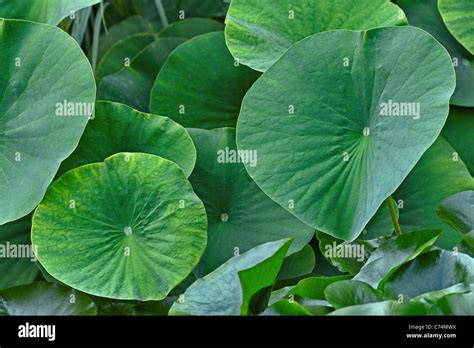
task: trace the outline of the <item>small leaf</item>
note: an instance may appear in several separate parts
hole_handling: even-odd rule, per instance
[[[189,287],[183,295],[175,302],[170,311],[170,315],[248,315],[248,307],[250,298],[260,290],[269,287],[276,278],[286,253],[290,245],[291,240],[281,240],[260,245],[243,254],[234,257],[217,269],[203,278],[199,279]]]
[[[366,283],[360,281],[350,280],[345,280],[343,281],[335,282],[327,287],[325,291],[325,298],[331,303],[335,309],[357,305],[383,301],[383,294],[381,291],[374,289]]]
[[[377,289],[382,289],[392,274],[404,264],[415,258],[433,245],[441,234],[441,231],[419,231],[402,234],[401,236],[394,237],[388,240],[372,253],[368,260],[361,270],[353,279],[367,283]]]

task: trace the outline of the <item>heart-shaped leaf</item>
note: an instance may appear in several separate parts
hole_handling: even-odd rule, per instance
[[[198,268],[198,274],[202,276],[214,270],[237,253],[243,253],[263,243],[288,238],[295,238],[290,249],[290,254],[300,250],[310,241],[314,234],[314,230],[297,219],[265,195],[248,175],[242,162],[247,161],[257,164],[258,159],[252,151],[238,153],[235,144],[235,129],[229,128],[221,128],[213,130],[190,129],[190,133],[196,146],[198,155],[195,169],[190,179],[195,191],[205,204],[209,223],[207,248]]]
[[[428,249],[434,244],[442,231],[417,231],[415,232],[405,233],[400,236],[394,237],[386,241],[377,249],[373,252],[359,273],[353,279],[367,283],[374,288],[378,289],[382,289],[392,274],[404,264],[412,260],[420,254]]]
[[[244,315],[248,314],[250,299],[259,291],[272,285],[276,278],[291,242],[290,240],[281,240],[260,245],[239,256],[235,256],[213,272],[193,283],[171,308],[170,315]]]
[[[186,130],[181,126],[168,118],[155,115],[145,114],[132,109],[125,105],[108,102],[97,102],[95,106],[95,117],[89,123],[77,149],[60,167],[59,173],[63,174],[67,171],[89,163],[102,162],[108,157],[121,152],[139,152],[157,155],[178,164],[186,175],[190,175],[194,167],[196,159],[196,151],[191,138]]]
[[[474,106],[474,56],[470,53],[454,38],[446,27],[438,10],[438,0],[398,0],[397,4],[404,10],[408,18],[410,25],[418,27],[426,31],[435,37],[438,41],[444,45],[451,55],[455,69],[457,82],[455,91],[451,99],[451,104],[461,106]]]
[[[75,290],[60,285],[43,282],[37,282],[32,284],[20,286],[0,291],[0,315],[19,316],[88,316],[96,314],[97,310],[95,305],[88,296]]]
[[[393,196],[401,208],[399,220],[402,231],[413,231],[423,229],[441,229],[445,231],[438,242],[441,247],[452,248],[462,239],[462,235],[443,223],[436,214],[437,206],[446,198],[458,192],[474,189],[474,182],[464,163],[460,160],[454,149],[441,136],[424,155]]]
[[[404,265],[393,274],[387,282],[384,289],[385,293],[391,296],[398,296],[402,295],[404,300],[411,299],[426,293],[445,289],[461,283],[467,284],[474,283],[474,259],[467,255],[460,253],[456,253],[439,250],[435,250],[419,256],[412,261]]]
[[[314,35],[296,44],[254,84],[244,99],[237,127],[237,143],[239,149],[252,149],[258,153],[259,163],[253,167],[246,164],[247,171],[266,194],[305,223],[337,238],[352,241],[358,236],[382,204],[398,187],[438,136],[447,118],[450,98],[455,86],[455,78],[449,55],[439,43],[422,30],[410,27],[391,27],[360,32],[348,31],[333,31]]]
[[[366,283],[360,281],[348,280],[333,283],[326,288],[325,293],[326,299],[337,309],[351,306],[383,301],[383,294],[381,291],[374,289]]]
[[[62,19],[83,8],[91,6],[100,2],[100,0],[76,0],[72,1],[68,0],[13,0],[0,0],[0,17],[12,19],[19,19],[50,24],[54,26],[58,25]]]
[[[195,194],[181,169],[174,163],[154,155],[144,154],[122,154],[113,155],[104,162],[84,166],[68,172],[52,185],[43,201],[37,209],[33,219],[32,240],[38,249],[38,259],[47,271],[55,278],[72,287],[97,296],[121,299],[158,300],[163,298],[190,273],[197,264],[205,249],[207,224],[204,206]]]
[[[268,0],[249,1],[245,0],[233,0],[226,18],[226,40],[232,55],[238,59],[241,63],[259,71],[265,71],[272,65],[295,43],[307,37],[317,33],[338,29],[357,30],[366,30],[378,27],[402,25],[406,24],[406,19],[403,11],[394,4],[386,0],[303,0],[296,2],[291,2]]]
[[[99,86],[98,97],[100,99],[118,102],[125,104],[144,112],[148,112],[149,108],[150,94],[155,78],[172,51],[177,47],[183,43],[186,39],[174,38],[164,38],[156,41],[147,47],[136,56],[131,62],[129,67],[124,67],[121,71],[103,78]]]
[[[474,55],[474,29],[473,25],[474,21],[474,2],[470,0],[439,0],[438,2],[441,15],[448,29],[453,35],[470,53]]]
[[[0,290],[8,288],[32,283],[38,276],[41,273],[36,264],[36,259],[30,239],[31,223],[31,216],[29,215],[19,220],[0,226]]]
[[[259,76],[260,74],[235,62],[226,47],[223,33],[209,33],[191,39],[176,49],[171,55],[160,71],[157,77],[151,93],[151,109],[153,113],[170,117],[186,127],[210,129],[224,127],[234,127],[238,116],[242,100],[248,89]]]
[[[62,30],[48,25],[21,21],[0,19],[0,61],[4,62],[0,68],[0,174],[0,225],[16,220],[30,213],[41,200],[48,186],[54,177],[62,161],[70,155],[77,145],[92,112],[95,98],[95,83],[91,67],[86,57],[74,40]]]

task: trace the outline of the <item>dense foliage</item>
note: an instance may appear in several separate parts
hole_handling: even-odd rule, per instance
[[[474,1],[465,0],[243,0],[0,0],[0,315],[474,315]]]

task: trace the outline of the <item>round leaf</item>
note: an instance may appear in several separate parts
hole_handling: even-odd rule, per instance
[[[470,53],[474,55],[474,2],[471,0],[439,0],[439,9],[445,23],[449,30],[454,36]]]
[[[263,243],[288,238],[295,238],[289,251],[293,253],[303,248],[311,239],[314,234],[314,230],[298,220],[266,196],[251,179],[248,175],[236,151],[235,138],[235,129],[227,128],[222,128],[213,130],[191,129],[190,133],[197,148],[198,157],[195,169],[190,179],[195,191],[205,204],[209,223],[207,248],[198,268],[198,275],[207,274],[235,255],[236,251],[242,253]],[[259,161],[249,152],[246,161]]]
[[[406,19],[403,11],[394,4],[386,0],[303,0],[296,2],[265,0],[252,1],[244,0],[232,0],[226,20],[226,40],[232,55],[238,59],[241,63],[259,71],[265,71],[272,65],[295,43],[307,37],[317,33],[338,29],[357,30],[365,30],[378,27],[402,25],[406,24]]]
[[[239,149],[252,149],[258,153],[259,163],[254,167],[245,164],[249,174],[267,195],[308,225],[342,240],[355,240],[382,204],[398,187],[438,136],[447,118],[450,98],[455,86],[455,78],[449,55],[439,43],[422,30],[410,27],[391,27],[360,32],[346,31],[333,31],[314,35],[296,44],[254,84],[244,99],[237,127],[237,142]],[[289,208],[292,201],[295,208]]]
[[[97,296],[121,299],[154,300],[162,299],[191,272],[198,262],[205,248],[207,224],[204,206],[195,194],[181,169],[174,163],[153,155],[145,154],[122,154],[107,158],[104,163],[87,165],[66,173],[52,185],[43,201],[37,209],[33,219],[32,240],[39,250],[38,259],[51,276],[72,287]]]
[[[108,157],[121,152],[139,152],[157,155],[178,164],[186,175],[190,175],[194,167],[196,159],[196,151],[191,138],[184,128],[170,119],[165,117],[142,113],[121,104],[106,102],[96,102],[95,117],[89,123],[77,149],[61,166],[59,173],[62,174],[69,170],[89,163],[102,162]]]
[[[86,316],[95,315],[97,311],[96,306],[87,295],[60,285],[43,282],[39,282],[28,285],[20,286],[0,291],[0,315],[19,316]]]
[[[21,21],[0,19],[0,61],[3,62],[0,68],[0,154],[0,225],[20,218],[30,213],[41,200],[48,186],[54,177],[62,161],[70,155],[77,145],[86,126],[95,100],[95,82],[89,62],[75,41],[61,29],[47,25]]]
[[[225,44],[223,33],[209,33],[191,39],[176,49],[171,55],[158,74],[151,95],[151,109],[153,113],[170,117],[186,127],[210,129],[224,127],[234,127],[238,116],[242,100],[248,89],[260,75],[246,67],[235,63]]]

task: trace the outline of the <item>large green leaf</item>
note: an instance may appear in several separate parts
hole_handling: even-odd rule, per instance
[[[223,31],[225,26],[221,23],[214,20],[203,18],[188,18],[190,19],[181,20],[173,23],[158,33],[159,37],[172,37],[185,38],[190,39],[197,36],[212,32]]]
[[[442,231],[417,231],[408,233],[389,239],[373,252],[361,270],[353,279],[367,283],[374,288],[382,289],[387,281],[393,273],[403,265],[416,257],[428,249],[434,244]]]
[[[261,290],[271,286],[276,278],[291,242],[287,239],[260,245],[243,254],[234,257],[213,272],[193,283],[173,306],[170,311],[170,315],[248,315],[249,304],[251,297]]]
[[[16,220],[30,213],[41,200],[61,163],[76,147],[88,121],[95,97],[95,83],[91,67],[84,54],[74,40],[60,29],[48,25],[21,21],[0,19],[0,88],[1,92],[0,107],[0,225]]]
[[[149,33],[139,33],[130,36],[114,44],[106,53],[102,58],[98,65],[96,75],[97,81],[100,81],[104,77],[118,72],[131,63],[132,59],[138,55],[142,50],[155,41],[156,37],[155,34]]]
[[[458,193],[445,199],[438,207],[437,213],[440,218],[446,223],[456,230],[464,234],[467,234],[474,230],[474,191],[471,190]]]
[[[474,283],[474,259],[467,255],[460,253],[456,253],[439,250],[435,250],[419,256],[415,259],[399,268],[388,280],[384,289],[385,293],[392,296],[398,296],[402,295],[404,300],[411,299],[426,293],[445,289],[461,283],[469,284]]]
[[[428,313],[431,315],[467,315],[472,316],[474,312],[474,291],[466,294],[451,294],[444,297],[435,303]]]
[[[72,1],[68,0],[0,0],[0,17],[12,19],[20,19],[50,24],[55,26],[60,23],[62,19],[83,8],[91,6],[100,2],[100,0],[76,0]]]
[[[40,271],[36,264],[36,258],[30,241],[31,221],[30,215],[19,220],[0,226],[0,290],[20,285],[24,285],[32,283],[38,276]]]
[[[423,30],[410,27],[392,27],[359,32],[341,30],[317,34],[297,43],[253,85],[245,97],[237,127],[237,142],[239,149],[251,149],[258,152],[259,164],[253,167],[245,164],[249,174],[267,195],[308,225],[342,240],[355,240],[385,200],[392,194],[439,135],[448,115],[449,99],[455,87],[455,78],[449,55],[441,45]]]
[[[442,135],[456,151],[464,162],[469,170],[472,176],[474,176],[474,153],[472,143],[472,136],[474,133],[474,108],[469,108],[451,107],[447,123],[443,129]]]
[[[451,104],[462,106],[474,106],[474,56],[466,50],[463,46],[459,44],[446,27],[438,10],[438,0],[398,0],[397,4],[404,10],[411,25],[415,26],[427,31],[446,47],[452,57],[455,68],[457,81],[456,89],[451,99]]]
[[[186,127],[211,129],[222,127],[234,127],[239,113],[242,100],[248,89],[260,75],[246,67],[235,63],[225,44],[223,33],[216,32],[198,36],[188,41],[176,49],[171,55],[157,76],[151,95],[151,111],[156,114],[168,116]]]
[[[439,10],[442,17],[448,29],[459,42],[472,54],[474,54],[474,2],[471,0],[438,0]]]
[[[399,221],[403,232],[424,229],[441,229],[445,231],[441,237],[439,242],[442,247],[452,248],[462,239],[462,235],[443,223],[436,214],[437,206],[446,198],[458,192],[474,189],[474,182],[464,163],[458,160],[454,150],[441,136],[424,155],[400,187],[396,191],[393,196],[397,201],[402,203],[403,207],[400,211]]]
[[[338,29],[357,30],[365,30],[378,27],[402,25],[406,24],[406,19],[402,10],[387,0],[302,0],[294,2],[267,0],[232,0],[226,19],[226,40],[232,55],[238,59],[241,63],[259,71],[265,71],[272,65],[295,43],[307,37],[317,33]]]
[[[39,250],[38,258],[48,273],[62,282],[77,289],[97,296],[121,299],[154,300],[162,299],[192,271],[205,249],[207,224],[204,206],[195,194],[181,169],[174,163],[154,155],[121,153],[113,156],[100,163],[83,166],[67,173],[54,183],[48,191],[44,200],[37,209],[33,219],[32,240]]]
[[[221,128],[212,130],[196,129],[190,129],[190,133],[196,146],[197,152],[197,161],[195,169],[190,179],[195,191],[205,204],[209,223],[207,248],[198,268],[198,274],[202,276],[212,271],[236,254],[244,252],[263,243],[288,238],[295,238],[289,251],[293,253],[301,249],[310,241],[314,234],[314,230],[298,220],[263,193],[248,175],[241,160],[258,161],[258,157],[253,157],[252,153],[240,158],[236,151],[235,138],[235,129],[229,128]]]
[[[0,315],[19,316],[74,316],[95,315],[98,309],[88,296],[75,290],[60,285],[43,282],[37,282],[32,284],[20,286],[0,291]]]
[[[345,307],[370,303],[383,301],[383,294],[381,291],[374,289],[366,283],[360,281],[348,280],[333,283],[326,288],[325,293],[326,299],[331,303],[333,307],[337,309]]]
[[[139,152],[157,155],[178,164],[186,175],[190,175],[194,167],[196,159],[196,150],[189,134],[183,127],[166,117],[141,113],[125,105],[108,102],[96,102],[95,117],[89,123],[77,149],[61,166],[59,173],[62,174],[69,170],[86,164],[103,161],[109,156],[122,152]]]
[[[124,68],[118,72],[103,78],[99,86],[98,98],[123,103],[147,113],[149,109],[150,94],[155,78],[172,51],[178,46],[182,44],[185,40],[180,38],[164,38],[156,41],[147,47],[136,56],[134,57],[129,66]]]
[[[179,6],[177,6],[178,10],[183,11],[185,17],[211,17],[219,15],[223,13],[226,8],[229,1],[223,0],[181,0],[178,2]]]
[[[420,303],[414,302],[401,303],[391,300],[386,301],[370,303],[352,306],[341,308],[329,314],[332,315],[345,315],[358,316],[362,315],[381,316],[393,315],[398,316],[415,316],[426,315],[426,309],[424,305]]]

